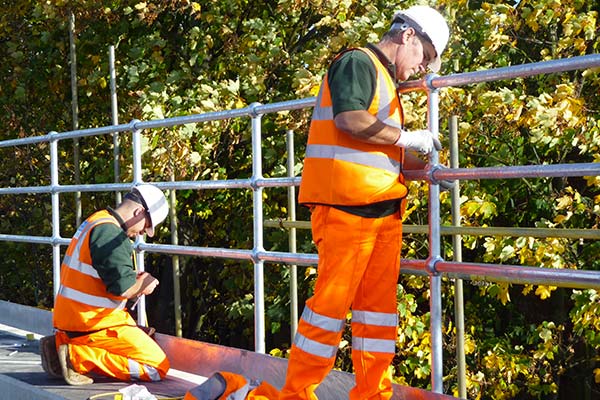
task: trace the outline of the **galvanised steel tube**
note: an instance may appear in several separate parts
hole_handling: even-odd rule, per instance
[[[58,241],[60,238],[60,217],[59,196],[59,192],[52,191],[51,196],[52,212],[52,237],[53,271],[53,289],[54,299],[56,299],[60,284],[60,269],[61,265],[60,252],[60,245]],[[58,178],[59,173],[58,166],[58,142],[55,140],[50,140],[50,166],[51,186],[52,188],[57,187],[59,183]],[[50,136],[51,138],[55,132],[50,132]]]
[[[291,263],[289,272],[290,288],[289,292],[290,296],[290,342],[292,344],[297,331],[298,319],[298,304],[297,281],[297,266]],[[295,155],[294,142],[294,130],[286,130],[287,159],[287,174],[289,178],[294,178]],[[296,220],[296,195],[295,186],[288,186],[287,193],[288,199],[288,218],[291,222]],[[288,239],[289,249],[291,253],[297,252],[296,239],[296,228],[290,228],[288,235]]]
[[[583,239],[600,240],[600,230],[596,229],[578,229],[556,228],[524,228],[502,227],[482,227],[452,226],[442,225],[440,228],[440,234],[444,236],[453,235],[494,236],[533,237],[543,238],[550,237],[557,237],[569,239]],[[310,229],[310,221],[289,221],[281,219],[282,220],[268,220],[263,223],[267,227],[271,227],[305,229]],[[424,234],[428,234],[428,225],[403,225],[403,233]]]
[[[53,189],[52,186],[40,186],[36,187],[32,187],[4,188],[0,188],[0,195],[11,194],[42,194],[51,193]]]
[[[316,103],[316,97],[311,97],[309,98],[301,99],[268,104],[265,105],[261,104],[253,108],[254,112],[262,114],[272,113],[297,109],[301,109],[311,107]]]
[[[116,79],[115,60],[114,45],[109,45],[109,64],[110,86],[111,108],[112,125],[118,125],[118,112],[116,88]],[[115,132],[116,133],[112,133],[113,139],[113,166],[114,180],[116,183],[120,182],[120,138],[119,134]],[[121,193],[117,191],[115,194],[115,201],[117,206],[121,201]]]
[[[455,279],[454,286],[454,304],[455,316],[456,338],[456,353],[458,393],[461,398],[466,398],[467,394],[466,385],[466,364],[465,351],[464,306],[463,283],[463,279]],[[450,152],[450,166],[453,168],[459,168],[458,123],[458,118],[455,114],[449,120]],[[451,207],[452,225],[459,228],[461,219],[460,200],[460,188],[459,181],[454,181],[455,185],[451,190]],[[462,262],[462,236],[456,233],[452,238],[454,261]]]
[[[446,261],[441,261],[436,264],[436,269],[440,272],[446,274],[451,277],[476,281],[485,281],[502,282],[522,284],[531,284],[583,289],[585,288],[600,289],[600,273],[596,271],[545,268],[539,267],[506,265],[496,264],[472,263],[462,263]]]
[[[489,70],[478,71],[455,74],[444,76],[434,78],[431,83],[432,87],[439,88],[451,86],[455,87],[470,84],[502,80],[546,74],[591,68],[600,66],[600,54],[591,54],[587,55],[563,59],[538,62],[506,67],[497,68]]]
[[[556,177],[583,176],[593,176],[600,175],[600,163],[580,163],[576,164],[529,165],[521,166],[486,167],[472,168],[451,168],[437,169],[433,171],[432,176],[435,180],[460,180],[483,179],[504,179]],[[422,171],[406,171],[405,176],[407,180],[427,180],[427,173]]]
[[[122,132],[131,130],[131,126],[128,124],[121,125],[100,127],[56,133],[52,135],[52,140],[61,140],[108,134],[115,132]],[[22,145],[36,144],[49,142],[51,138],[49,134],[46,135],[0,141],[0,147],[8,147]]]
[[[232,189],[237,188],[246,189],[250,189],[254,187],[283,187],[298,186],[300,181],[300,177],[292,178],[279,178],[241,179],[210,181],[187,181],[165,182],[152,182],[158,187],[164,190],[167,189],[179,190],[188,189],[198,189],[202,190],[215,189]],[[49,193],[53,191],[61,193],[77,192],[116,191],[127,191],[134,185],[131,183],[105,183],[102,184],[61,185],[57,187],[48,186],[26,187],[0,188],[0,195],[7,194],[14,194]]]
[[[132,136],[132,143],[133,175],[133,186],[143,183],[142,176],[142,166],[141,157],[142,153],[141,146],[141,130],[135,127],[135,120],[130,123]],[[145,295],[140,295],[137,310],[137,324],[145,327],[147,324]],[[135,255],[136,267],[137,272],[141,273],[145,271],[144,256],[144,251],[136,251]],[[134,248],[138,248],[145,242],[143,235],[137,235],[134,244]]]
[[[557,177],[580,176],[593,176],[600,175],[600,163],[583,163],[579,164],[564,164],[542,165],[511,166],[503,167],[491,167],[475,168],[470,171],[464,168],[452,169],[446,169],[434,171],[433,177],[438,180],[449,179],[457,179],[461,180],[468,179],[504,179]]]
[[[27,187],[5,188],[0,188],[0,195],[9,194],[30,194],[34,193],[41,194],[56,192],[57,193],[71,193],[79,191],[84,192],[110,191],[123,190],[128,190],[132,187],[132,183],[122,183],[120,184],[102,184],[80,185],[67,185],[47,186]]]
[[[265,105],[256,104],[241,109],[222,111],[170,118],[145,121],[135,120],[128,124],[121,124],[102,127],[61,132],[56,134],[56,140],[72,139],[89,136],[102,135],[129,131],[135,129],[139,130],[157,128],[227,119],[250,116],[254,113],[258,113],[263,114],[267,113],[312,107],[316,101],[315,97]],[[0,141],[0,148],[49,142],[50,139],[48,135],[23,138]]]
[[[179,245],[165,245],[157,244],[139,243],[134,245],[136,251],[141,251],[165,254],[170,254],[188,256],[197,256],[223,258],[252,261],[254,257],[253,250],[216,248],[208,247],[187,246]]]
[[[193,123],[205,122],[228,119],[244,117],[250,116],[253,110],[249,107],[239,109],[214,112],[175,117],[158,120],[140,121],[136,122],[135,128],[140,129],[148,129],[168,127]]]
[[[51,237],[32,236],[20,235],[16,235],[0,234],[0,241],[13,242],[27,243],[42,244],[46,244],[51,245],[54,243],[54,239]],[[68,241],[65,243],[68,244]]]
[[[253,172],[252,176],[253,190],[253,233],[254,243],[253,254],[264,251],[263,242],[263,188],[254,184],[257,180],[262,178],[262,140],[261,121],[262,115],[253,111],[251,118],[252,134],[252,154]],[[264,284],[264,261],[254,256],[254,285],[255,349],[256,353],[266,353],[265,332]],[[252,110],[256,110],[260,104],[254,103],[249,106]]]
[[[480,71],[468,72],[435,77],[428,83],[430,87],[437,88],[462,86],[464,85],[523,77],[582,69],[592,68],[600,66],[600,54],[587,55],[557,60],[546,61],[512,66]],[[425,79],[405,82],[399,85],[399,91],[403,93],[416,90],[426,90],[428,77],[423,78]]]
[[[314,97],[304,99],[282,102],[264,105],[259,103],[253,103],[247,107],[233,110],[221,111],[170,118],[159,120],[154,120],[136,123],[135,127],[139,129],[148,129],[160,127],[165,127],[195,123],[244,117],[260,114],[272,113],[282,111],[286,111],[296,109],[301,109],[313,106],[317,98]]]
[[[441,249],[440,242],[440,217],[439,184],[430,180],[429,187],[429,211],[428,215],[429,227],[429,258],[427,261],[427,267],[430,277],[430,324],[431,346],[431,381],[432,391],[436,393],[443,393],[443,385],[442,328],[441,276],[435,271],[435,263],[441,258],[440,253]],[[437,137],[439,137],[439,124],[438,120],[439,116],[439,94],[438,90],[428,90],[428,129]],[[439,162],[439,156],[438,152],[435,148],[429,156],[429,166],[437,166]]]

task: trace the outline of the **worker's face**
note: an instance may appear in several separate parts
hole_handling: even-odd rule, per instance
[[[426,38],[421,38],[411,27],[404,32],[402,44],[398,48],[396,52],[396,73],[397,79],[403,81],[409,79],[411,76],[426,72],[428,64],[435,58],[436,53],[432,44]]]
[[[151,226],[150,218],[148,214],[142,206],[134,210],[134,214],[130,221],[132,224],[129,228],[126,233],[130,238],[134,239],[136,235],[143,235]]]

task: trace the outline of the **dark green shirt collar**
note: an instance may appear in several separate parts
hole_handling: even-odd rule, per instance
[[[125,221],[122,218],[116,211],[116,210],[111,207],[107,207],[106,209],[118,222],[120,226],[123,230],[125,232],[127,232]]]
[[[373,51],[380,61],[385,67],[395,83],[397,82],[396,75],[396,68],[394,63],[374,44],[370,43],[366,46],[369,50]]]

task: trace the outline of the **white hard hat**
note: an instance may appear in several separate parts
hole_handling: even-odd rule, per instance
[[[429,67],[433,72],[438,72],[441,65],[441,61],[440,57],[448,42],[449,36],[449,28],[445,19],[438,11],[428,6],[418,5],[409,8],[405,10],[397,11],[394,15],[392,22],[392,28],[395,24],[403,22],[407,24],[431,42],[436,52],[435,58],[430,62]]]
[[[151,222],[151,227],[146,230],[148,236],[153,237],[154,235],[154,228],[166,218],[169,208],[164,193],[160,189],[153,185],[149,184],[142,184],[134,187],[131,191],[133,194],[138,196],[141,201],[141,203],[148,214]]]

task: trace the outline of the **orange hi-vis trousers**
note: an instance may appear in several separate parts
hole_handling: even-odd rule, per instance
[[[346,319],[347,312],[352,306],[352,355],[356,384],[349,394],[350,400],[389,399],[393,392],[388,368],[394,356],[397,333],[397,281],[399,272],[402,226],[399,212],[384,218],[365,218],[347,213],[328,206],[315,206],[311,216],[313,239],[317,246],[319,255],[318,272],[314,294],[306,303],[298,328],[288,363],[286,382],[280,393],[279,400],[300,399],[318,399],[314,392],[333,366]]]
[[[147,381],[159,381],[165,377],[170,367],[167,357],[158,344],[143,331],[135,326],[124,325],[104,329],[87,335],[69,339],[65,332],[60,331],[56,332],[56,342],[57,348],[62,344],[68,343],[69,349],[69,357],[74,370],[82,374],[86,374],[92,372],[111,377],[124,381],[138,380]]]

